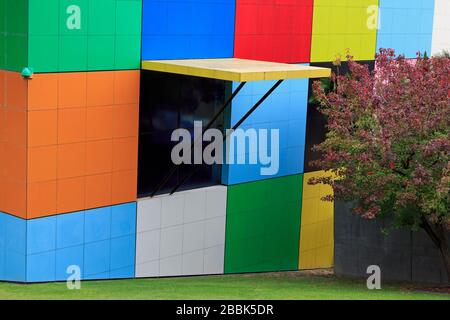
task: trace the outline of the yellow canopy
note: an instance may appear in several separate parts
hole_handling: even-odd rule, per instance
[[[146,70],[193,76],[230,81],[241,82],[246,82],[266,80],[279,80],[303,78],[314,78],[329,77],[332,71],[327,68],[304,66],[292,64],[278,63],[250,60],[228,58],[226,59],[197,59],[175,60],[154,60],[142,62],[142,69]]]

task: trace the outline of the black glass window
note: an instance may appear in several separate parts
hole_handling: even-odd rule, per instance
[[[140,116],[138,192],[139,197],[149,196],[173,166],[171,156],[172,148],[179,142],[171,142],[171,134],[175,129],[182,128],[189,130],[193,138],[194,121],[202,121],[204,127],[223,104],[231,90],[231,82],[204,78],[148,71],[143,70],[141,74],[141,91]],[[157,194],[169,193],[178,183],[182,179],[193,171],[198,170],[179,190],[186,190],[220,184],[221,180],[221,165],[187,165],[183,164],[177,168],[176,172],[172,177]],[[224,117],[222,114],[212,127],[223,130],[224,126]]]

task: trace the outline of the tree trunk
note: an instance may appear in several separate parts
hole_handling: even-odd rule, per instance
[[[448,281],[450,284],[450,247],[447,239],[447,235],[445,230],[442,225],[437,225],[430,222],[424,217],[422,218],[423,224],[422,222],[422,227],[427,233],[440,252],[446,269]]]

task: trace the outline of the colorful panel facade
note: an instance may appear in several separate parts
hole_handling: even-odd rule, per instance
[[[332,195],[333,191],[331,187],[322,184],[316,185],[311,185],[307,182],[312,178],[318,178],[328,175],[323,171],[317,171],[315,172],[305,173],[303,184],[303,193],[301,215],[299,269],[308,269],[329,268],[333,267],[334,255],[334,206],[332,202],[323,201],[322,198],[328,195]]]
[[[425,52],[430,56],[431,49],[435,0],[380,0],[379,27],[377,37],[377,48],[391,48],[395,50],[396,54],[401,54],[408,58],[415,58],[419,50],[423,55]]]
[[[0,213],[0,231],[2,229],[0,247],[0,280],[24,282],[36,282],[65,281],[75,270],[79,270],[81,279],[105,279],[128,278],[134,277],[135,267],[136,211],[136,203],[128,203],[121,205],[77,212],[36,219],[27,220]]]
[[[230,186],[228,190],[225,263],[225,273],[237,273],[297,270],[298,264],[299,243],[301,202],[303,175],[294,175],[286,177],[278,178]]]
[[[218,274],[223,273],[224,248],[225,244],[225,224],[227,193],[227,188],[222,186],[213,187],[181,192],[171,196],[161,196],[150,199],[143,199],[138,202],[137,235],[136,277],[175,276],[187,275]]]
[[[247,0],[236,0],[236,23],[234,57],[241,58],[268,61],[292,63],[310,62],[311,37],[313,6],[313,0],[287,0],[283,1],[271,0],[267,1]]]
[[[80,266],[81,279],[104,279],[276,271],[332,267],[333,263],[333,205],[320,199],[331,190],[324,186],[312,186],[307,183],[309,177],[326,174],[310,163],[321,155],[312,148],[326,138],[326,119],[311,100],[311,80],[287,80],[242,124],[241,129],[255,129],[260,142],[259,129],[279,129],[279,159],[274,158],[270,132],[266,132],[269,143],[254,150],[247,142],[242,153],[236,145],[234,155],[243,156],[246,164],[216,165],[201,164],[180,166],[154,198],[148,198],[173,166],[171,135],[175,129],[186,129],[194,141],[194,121],[209,122],[239,84],[231,81],[243,81],[240,71],[211,73],[195,67],[211,60],[194,61],[178,74],[144,70],[140,60],[208,59],[237,58],[290,63],[299,63],[335,69],[331,62],[339,55],[343,58],[347,50],[372,70],[377,49],[389,46],[410,59],[419,51],[436,53],[450,49],[450,2],[445,0],[93,0],[1,0],[0,9],[0,280],[23,282],[60,281],[67,279],[69,266]],[[249,82],[211,127],[222,131],[233,126],[275,82],[271,81]],[[239,67],[247,70],[246,80],[259,80],[256,73],[248,74],[259,62],[249,62]],[[167,194],[195,170],[175,195]],[[261,170],[271,165],[279,168],[266,177]],[[265,165],[260,154],[270,155],[271,164]],[[342,62],[340,73],[348,73],[348,63]],[[271,75],[280,80],[280,72],[272,70]],[[259,164],[248,163],[255,156]]]
[[[223,165],[222,182],[227,185],[242,183],[302,173],[303,167],[305,144],[308,79],[301,79],[297,80],[287,80],[239,127],[251,136],[252,130],[267,130],[265,137],[269,143],[269,149],[259,148],[257,144],[266,141],[258,135],[262,132],[254,131],[254,149],[250,148],[250,143],[247,139],[244,156],[246,160],[244,164],[237,162],[242,155],[236,142],[233,149],[234,155],[228,154],[228,164],[232,159],[234,164]],[[260,81],[247,84],[232,103],[231,112],[228,118],[229,123],[228,128],[233,127],[239,120],[275,83],[274,81]],[[272,157],[272,164],[262,164],[260,152]],[[271,130],[278,130],[278,137],[272,143]],[[264,173],[261,169],[270,167],[274,169]],[[257,159],[253,164],[249,163],[251,158]],[[237,88],[238,84],[234,82],[233,91]],[[278,146],[272,144],[278,142]],[[271,151],[278,150],[278,152]]]
[[[314,7],[311,56],[311,62],[323,62],[335,60],[337,55],[345,57],[347,48],[350,49],[355,60],[373,60],[375,56],[377,28],[378,24],[378,10],[379,0],[373,0],[343,1],[321,0],[314,0]]]
[[[450,1],[444,0],[435,0],[434,17],[433,29],[432,40],[432,54],[442,53],[443,50],[450,51],[450,36],[449,38],[450,30],[450,25],[448,17],[450,16]]]
[[[202,1],[188,0],[165,1],[155,0],[144,0],[142,34],[142,60],[178,59],[201,58],[227,58],[233,56],[235,13],[235,0],[206,0]]]

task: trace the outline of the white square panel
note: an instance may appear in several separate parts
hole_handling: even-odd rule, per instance
[[[177,255],[181,255],[182,251],[183,231],[183,225],[164,229],[161,230],[160,254],[160,259],[171,257]]]
[[[204,253],[202,249],[201,251],[199,251],[188,253],[183,255],[182,264],[183,262],[183,271],[182,269],[183,275],[200,275],[204,273]]]
[[[154,231],[149,231],[137,234],[136,245],[136,263],[138,264],[152,261],[159,260],[160,248],[160,234],[161,234],[160,230],[152,230]]]
[[[137,218],[137,232],[149,231],[150,230],[159,229],[161,225],[161,198],[153,198],[151,199],[147,199],[138,201]]]
[[[211,248],[205,249],[204,256],[204,274],[223,274],[224,272],[224,258],[225,246],[223,245]]]
[[[182,256],[180,255],[163,259],[160,260],[160,276],[164,277],[171,276],[178,276],[182,275]]]
[[[184,208],[184,223],[186,223],[204,220],[206,215],[206,193],[204,189],[198,189],[183,193],[185,197]]]
[[[183,222],[184,198],[184,196],[180,194],[176,194],[174,195],[169,195],[161,197],[162,204],[161,217],[161,227],[164,228],[177,225],[181,225]]]
[[[184,225],[183,236],[183,253],[187,253],[200,250],[204,248],[205,230],[205,221],[198,222],[190,223]]]
[[[224,216],[208,220],[204,223],[206,224],[205,229],[205,238],[204,247],[207,248],[225,244],[225,231],[226,217]]]
[[[217,217],[226,215],[227,201],[227,187],[223,186],[212,187],[207,189],[206,194],[206,217],[209,218]]]

